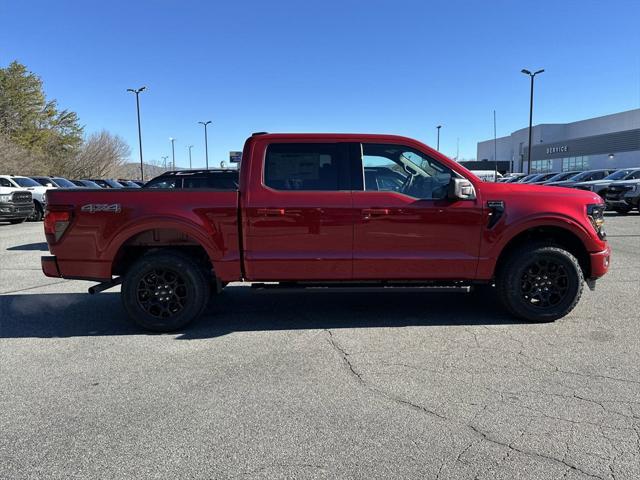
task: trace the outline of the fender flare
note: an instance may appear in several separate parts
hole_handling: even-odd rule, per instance
[[[176,230],[190,237],[199,244],[206,252],[212,264],[219,258],[220,251],[212,240],[214,232],[210,232],[211,236],[207,237],[206,232],[212,228],[207,225],[194,222],[182,217],[150,216],[141,221],[136,222],[123,225],[113,237],[108,247],[104,253],[104,258],[113,263],[117,255],[128,240],[143,232],[158,229],[169,229]]]

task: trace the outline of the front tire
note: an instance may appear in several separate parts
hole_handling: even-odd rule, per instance
[[[28,219],[28,221],[33,221],[33,222],[42,220],[44,215],[44,211],[42,206],[39,202],[35,201],[34,202],[34,210],[32,214]]]
[[[514,316],[533,322],[550,322],[565,316],[575,307],[581,297],[584,280],[583,274],[577,259],[569,252],[556,246],[540,244],[529,244],[513,252],[500,269],[496,278],[496,289],[502,304]]]
[[[632,209],[631,207],[616,207],[615,206],[614,211],[619,214],[624,215],[628,214]]]
[[[158,251],[143,255],[125,274],[122,286],[121,295],[124,307],[131,319],[145,329],[157,332],[169,332],[183,328],[200,316],[207,304],[211,293],[210,280],[205,269],[192,257],[176,251]]]

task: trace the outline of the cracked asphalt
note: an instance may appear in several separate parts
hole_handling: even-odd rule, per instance
[[[232,284],[212,302],[204,318],[184,333],[150,336],[127,322],[116,289],[92,297],[85,293],[90,283],[46,278],[40,273],[39,256],[46,253],[41,224],[0,225],[0,479],[47,478],[171,478],[214,479],[235,478],[614,479],[640,479],[640,335],[639,330],[640,214],[625,216],[607,216],[607,228],[614,253],[611,273],[599,282],[596,292],[585,291],[582,301],[570,316],[550,324],[526,324],[508,317],[490,297],[455,293],[385,290],[269,292],[251,290],[244,284]]]

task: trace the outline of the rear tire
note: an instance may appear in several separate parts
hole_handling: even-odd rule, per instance
[[[121,295],[124,307],[131,319],[141,327],[156,332],[169,332],[183,328],[201,315],[209,300],[211,291],[211,282],[205,269],[193,258],[180,252],[174,251],[157,251],[143,255],[125,274],[122,286]]]
[[[533,322],[550,322],[563,317],[573,310],[581,297],[584,281],[582,270],[576,258],[566,250],[549,244],[528,244],[510,254],[496,276],[496,289],[501,303],[514,316]]]

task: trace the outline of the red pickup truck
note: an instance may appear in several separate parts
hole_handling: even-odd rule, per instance
[[[360,134],[254,134],[245,142],[238,190],[180,189],[50,190],[44,227],[52,256],[41,257],[46,276],[100,281],[93,293],[122,283],[121,294],[125,310],[139,325],[158,332],[179,329],[201,315],[211,296],[231,281],[274,282],[289,285],[456,286],[493,290],[510,313],[530,321],[552,321],[569,313],[579,300],[585,282],[591,287],[609,269],[610,249],[605,239],[602,199],[592,192],[521,184],[485,183],[454,161],[417,141],[400,136]]]

